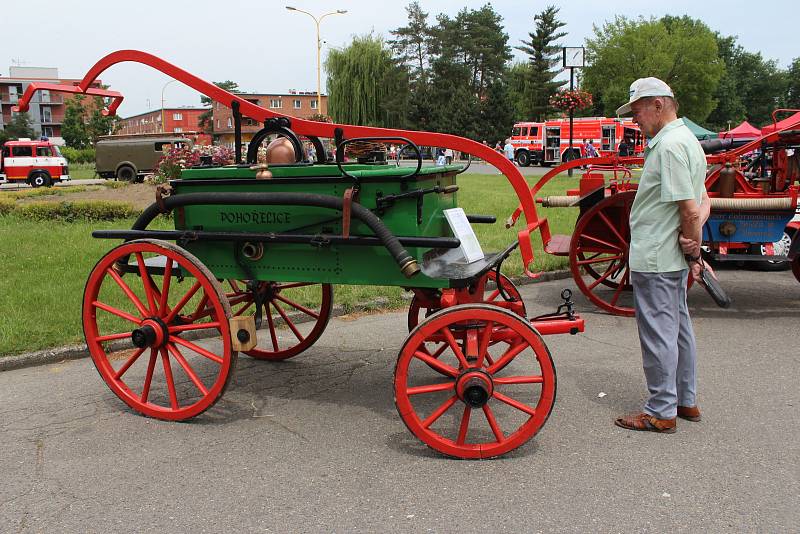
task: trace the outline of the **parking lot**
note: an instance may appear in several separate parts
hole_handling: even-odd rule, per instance
[[[126,408],[101,381],[88,358],[0,373],[0,465],[4,480],[0,490],[0,523],[3,531],[124,531],[217,532],[234,530],[284,532],[403,531],[437,532],[636,531],[787,532],[798,523],[800,438],[797,389],[800,372],[795,334],[800,316],[800,286],[790,272],[769,273],[722,268],[721,279],[735,301],[733,307],[722,311],[697,287],[689,295],[699,346],[699,402],[704,414],[702,423],[680,422],[676,435],[627,432],[612,425],[614,416],[637,410],[646,395],[634,320],[599,313],[577,295],[578,308],[586,320],[585,334],[546,338],[558,372],[558,398],[548,423],[528,444],[497,460],[461,461],[444,458],[418,442],[399,420],[392,398],[392,376],[396,355],[407,333],[404,311],[333,319],[319,342],[305,353],[280,364],[240,358],[236,377],[219,404],[186,424],[145,419]],[[554,310],[560,289],[574,284],[568,279],[522,286],[529,316]]]

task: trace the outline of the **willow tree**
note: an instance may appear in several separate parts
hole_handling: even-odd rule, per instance
[[[389,127],[403,127],[408,96],[408,83],[405,70],[396,64],[391,52],[381,37],[369,34],[355,37],[350,45],[341,50],[330,50],[325,63],[329,96],[328,105],[330,117],[336,122],[348,124]]]

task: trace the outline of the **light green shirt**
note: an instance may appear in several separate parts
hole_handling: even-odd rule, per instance
[[[629,254],[629,262],[632,272],[664,272],[679,271],[688,267],[678,242],[680,219],[678,201],[694,198],[700,205],[705,186],[706,160],[702,147],[681,118],[664,126],[648,143],[643,170],[630,215],[631,239]]]

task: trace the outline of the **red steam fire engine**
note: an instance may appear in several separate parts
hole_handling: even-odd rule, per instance
[[[514,125],[510,139],[515,152],[515,159],[520,166],[537,165],[547,166],[584,157],[581,147],[584,139],[592,141],[600,156],[618,154],[626,156],[638,155],[644,151],[643,136],[637,125],[629,119],[598,117],[574,118],[573,127],[573,147],[571,155],[569,149],[569,119],[556,119],[543,122],[521,122]]]

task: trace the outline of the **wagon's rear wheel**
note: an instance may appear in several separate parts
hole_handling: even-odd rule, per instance
[[[218,283],[212,274],[197,258],[173,244],[155,240],[140,240],[126,243],[108,252],[92,270],[85,288],[82,317],[86,341],[93,361],[102,378],[117,396],[137,412],[160,419],[182,420],[198,415],[216,403],[223,393],[233,373],[237,354],[231,347],[229,324],[231,311]],[[201,342],[197,335],[211,336]]]
[[[395,403],[401,417],[411,432],[430,447],[444,454],[461,458],[488,458],[503,454],[524,444],[544,425],[554,405],[556,389],[556,375],[550,354],[542,338],[527,320],[505,309],[485,304],[469,304],[451,307],[436,313],[419,324],[410,334],[400,352],[395,371]],[[431,355],[429,346],[443,344],[445,348],[435,358]]]
[[[333,302],[333,290],[330,284],[274,282],[266,281],[257,281],[255,289],[263,302],[261,330],[257,334],[258,346],[244,353],[254,358],[275,361],[290,358],[304,351],[316,342],[324,331],[330,318]],[[253,292],[246,281],[236,280],[227,280],[226,294],[235,316],[255,314],[255,309]]]
[[[576,284],[589,300],[599,307],[616,315],[633,316],[632,297],[628,259],[630,236],[629,215],[636,191],[628,191],[616,194],[601,201],[590,209],[579,218],[571,242],[569,254],[570,267]]]
[[[497,282],[497,276],[495,271],[490,271],[487,273],[488,281],[492,283],[486,285],[482,302],[508,308],[513,307],[519,311],[519,315],[526,317],[526,309],[521,295],[518,288],[511,279],[501,273],[499,285]],[[408,329],[410,331],[419,324],[420,319],[427,317],[440,310],[437,308],[432,308],[426,307],[421,304],[419,299],[415,296],[411,301],[407,317]],[[511,300],[506,300],[499,288],[502,288],[506,295]]]

